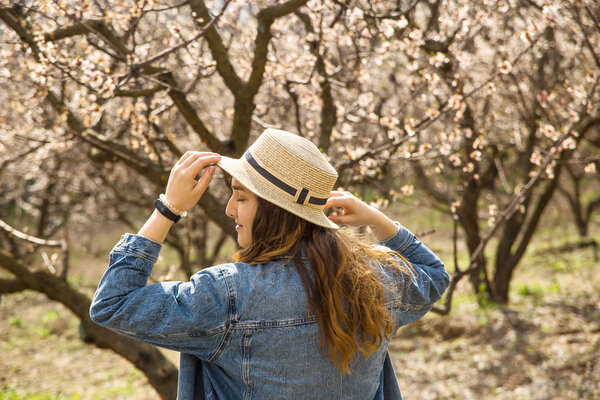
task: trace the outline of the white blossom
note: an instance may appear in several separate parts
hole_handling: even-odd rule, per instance
[[[592,162],[588,164],[587,164],[584,169],[584,172],[588,174],[594,174],[597,172],[596,165],[596,164]]]
[[[498,69],[501,74],[508,74],[513,71],[512,70],[513,68],[511,64],[508,60],[505,60],[498,64]]]

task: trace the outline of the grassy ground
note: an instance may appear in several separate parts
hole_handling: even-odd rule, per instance
[[[442,317],[431,313],[413,325],[401,328],[391,345],[392,357],[405,399],[600,399],[600,268],[590,248],[560,253],[550,251],[566,243],[576,241],[577,237],[569,226],[560,226],[560,213],[555,210],[550,213],[513,279],[510,306],[490,305],[483,309],[478,307],[466,280],[459,284],[450,316]],[[67,309],[37,293],[27,292],[2,296],[0,304],[0,399],[159,399],[143,375],[125,360],[111,352],[83,344],[78,338],[78,322]],[[122,228],[102,229],[107,234],[82,236],[82,248],[74,252],[71,281],[88,294],[92,294],[105,266],[108,251],[119,238]],[[395,210],[401,221],[416,232],[435,231],[422,239],[452,267],[450,227],[447,217],[434,213],[415,213],[409,209]],[[171,255],[163,251],[162,268],[167,270]],[[176,364],[177,353],[164,352]],[[600,241],[599,232],[595,231],[596,240]]]

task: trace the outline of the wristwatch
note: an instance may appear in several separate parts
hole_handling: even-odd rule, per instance
[[[154,203],[154,207],[164,216],[175,223],[177,223],[181,218],[181,216],[177,215],[167,208],[160,200],[161,199],[156,199]]]

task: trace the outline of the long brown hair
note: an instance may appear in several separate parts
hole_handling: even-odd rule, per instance
[[[380,347],[384,339],[389,340],[394,331],[394,322],[387,311],[384,286],[380,276],[373,267],[373,262],[392,268],[398,273],[408,273],[407,268],[411,268],[410,263],[400,256],[406,264],[398,263],[390,253],[372,248],[346,232],[324,228],[311,223],[259,197],[258,206],[252,228],[252,244],[234,255],[234,261],[255,264],[267,262],[286,253],[302,279],[310,309],[314,312],[321,331],[321,350],[329,352],[329,357],[342,373],[350,373],[350,361],[357,351],[368,357]],[[315,279],[311,279],[306,264],[300,258],[303,247]]]

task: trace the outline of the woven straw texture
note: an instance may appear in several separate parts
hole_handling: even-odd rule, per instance
[[[307,201],[311,196],[326,199],[333,188],[337,179],[337,173],[317,147],[309,140],[285,131],[272,129],[266,129],[240,159],[235,159],[224,156],[217,164],[224,170],[237,180],[249,190],[258,196],[314,224],[328,228],[337,229],[337,225],[329,220],[323,212],[323,205],[310,204],[305,200],[303,205],[296,202],[302,188],[308,190]],[[245,157],[248,151],[260,166],[279,179],[297,190],[296,197],[292,196],[271,182],[250,165]]]

